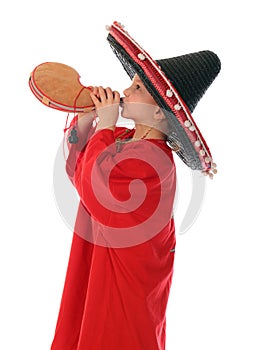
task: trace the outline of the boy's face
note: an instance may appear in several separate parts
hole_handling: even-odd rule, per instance
[[[135,75],[132,81],[131,86],[124,90],[124,94],[122,110],[121,115],[125,118],[133,119],[134,121],[144,123],[152,119],[155,112],[158,108],[157,104],[151,95],[147,90],[139,77]]]

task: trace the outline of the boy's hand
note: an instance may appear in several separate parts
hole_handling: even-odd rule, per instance
[[[107,128],[114,130],[119,115],[120,95],[118,91],[112,91],[110,87],[108,87],[105,89],[102,87],[95,87],[90,95],[95,105],[96,111],[99,118],[99,122],[97,126],[96,130]]]

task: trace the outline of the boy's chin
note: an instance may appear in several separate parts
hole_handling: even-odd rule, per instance
[[[122,110],[121,116],[122,118],[127,119],[133,120],[133,118],[125,113],[124,114]]]

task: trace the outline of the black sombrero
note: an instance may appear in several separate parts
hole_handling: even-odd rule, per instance
[[[168,143],[173,148],[177,147],[176,153],[192,170],[200,170],[211,177],[216,173],[215,164],[213,160],[209,149],[191,114],[200,99],[220,71],[221,64],[217,55],[210,51],[202,51],[167,59],[155,60],[146,52],[141,47],[124,29],[120,23],[116,22],[107,28],[109,32],[107,39],[110,44],[112,49],[122,64],[131,79],[137,74],[141,79],[147,89],[165,113],[169,122]]]

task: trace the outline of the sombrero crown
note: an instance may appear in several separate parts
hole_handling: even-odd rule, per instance
[[[195,170],[201,170],[207,174],[216,173],[215,163],[213,163],[210,151],[195,122],[192,117],[191,113],[205,92],[218,74],[221,66],[218,56],[214,53],[207,50],[166,59],[153,60],[149,54],[143,50],[139,44],[129,36],[120,23],[114,22],[112,26],[108,28],[109,34],[107,38],[114,52],[121,62],[131,79],[138,74],[147,89],[165,113],[169,122],[169,129],[167,137],[170,145],[177,145],[177,153],[182,160],[190,167]]]
[[[156,61],[179,93],[182,98],[189,109],[192,113],[201,98],[218,74],[221,66],[218,56],[214,53],[207,50],[167,59],[156,60]]]

